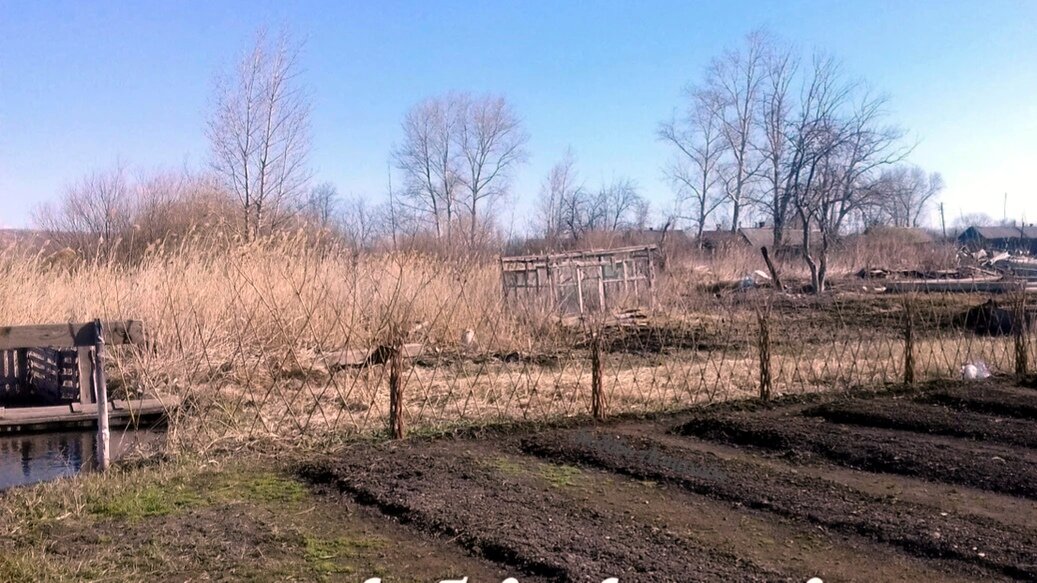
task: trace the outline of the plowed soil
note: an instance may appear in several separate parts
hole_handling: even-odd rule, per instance
[[[336,457],[309,464],[299,471],[309,480],[343,494],[420,537],[457,547],[477,560],[494,562],[520,580],[600,581],[610,576],[627,581],[802,581],[816,576],[828,581],[905,581],[1037,580],[1037,526],[1033,501],[1037,496],[1037,452],[1033,447],[1036,422],[1019,416],[1009,418],[934,404],[949,394],[962,401],[981,399],[1017,410],[1026,388],[976,386],[939,387],[918,393],[760,406],[726,405],[675,416],[527,433],[490,433],[459,438],[356,444]]]
[[[921,404],[905,399],[871,399],[827,403],[805,411],[805,414],[819,417],[831,422],[859,426],[901,430],[938,435],[942,435],[1037,449],[1037,424],[1009,417],[995,416],[953,409],[945,406]]]

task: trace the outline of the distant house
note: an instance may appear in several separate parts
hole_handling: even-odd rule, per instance
[[[1032,225],[1023,227],[1011,226],[971,226],[958,236],[958,244],[973,250],[985,249],[989,251],[995,250],[1001,251],[1024,252],[1037,255],[1037,227]]]
[[[704,230],[699,241],[701,248],[714,252],[727,250],[738,247],[743,247],[747,245],[745,238],[738,234],[729,230],[721,229],[714,230]]]
[[[681,229],[659,229],[650,228],[646,229],[629,229],[620,232],[622,242],[626,245],[660,245],[664,244],[679,245],[685,245],[689,242],[689,238],[686,232]]]
[[[703,248],[711,250],[717,250],[741,246],[747,246],[757,249],[764,247],[775,249],[774,240],[774,227],[762,222],[753,227],[741,227],[735,233],[728,230],[703,231],[701,243]],[[801,248],[803,241],[803,228],[799,225],[788,225],[784,230],[782,243],[776,250],[781,251],[796,251]],[[811,229],[811,245],[815,245],[820,241],[821,233],[819,229]]]

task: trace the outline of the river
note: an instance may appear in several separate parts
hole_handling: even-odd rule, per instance
[[[96,467],[96,430],[82,430],[24,434],[0,435],[0,491],[13,487],[70,476],[84,471],[93,471]],[[164,433],[155,431],[133,431],[113,430],[110,449],[113,460],[117,460],[141,444],[153,444],[164,439]]]

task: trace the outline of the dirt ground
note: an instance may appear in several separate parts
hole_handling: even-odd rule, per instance
[[[991,381],[973,385],[953,384],[874,394],[799,396],[771,403],[730,402],[679,414],[552,427],[473,430],[449,437],[355,443],[330,457],[302,460],[245,459],[201,466],[165,464],[78,478],[0,494],[0,581],[144,580],[177,581],[243,580],[270,581],[436,581],[468,577],[469,582],[532,581],[739,581],[918,581],[1037,580],[1036,421],[1026,404],[1037,401],[1037,388]]]
[[[990,384],[931,388],[907,394],[885,394],[860,398],[812,396],[768,405],[725,404],[682,415],[518,434],[485,433],[459,438],[355,445],[336,458],[308,464],[300,472],[311,482],[333,490],[430,539],[449,542],[473,557],[499,564],[521,580],[531,577],[568,581],[599,581],[610,576],[625,581],[803,581],[816,576],[828,581],[956,581],[1037,579],[1037,451],[1034,447],[1037,423],[1027,416],[1005,417],[939,403],[949,398],[1003,403],[1008,411],[1036,390]]]

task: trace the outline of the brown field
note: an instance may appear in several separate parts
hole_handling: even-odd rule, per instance
[[[1016,409],[1011,433],[996,433],[1000,417],[972,411],[952,437],[942,421],[956,411],[931,403],[933,396],[966,392],[992,401],[1009,394],[1037,395],[1032,389],[988,385],[932,386],[920,391],[888,393],[855,398],[797,398],[773,405],[726,404],[675,416],[527,433],[476,433],[470,437],[354,445],[326,461],[306,464],[303,475],[381,513],[407,531],[448,542],[474,556],[503,565],[515,575],[566,581],[596,581],[613,575],[627,581],[803,581],[816,575],[827,581],[933,581],[1032,580],[1037,574],[1037,535],[1035,505],[1037,417]],[[828,421],[833,411],[873,411],[849,424]],[[932,414],[919,417],[919,407]]]

